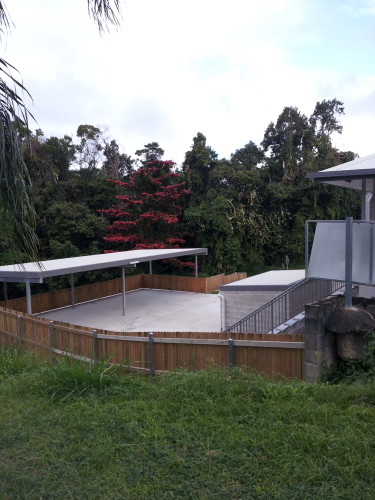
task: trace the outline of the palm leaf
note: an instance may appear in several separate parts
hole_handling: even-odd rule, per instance
[[[110,26],[108,25],[119,26],[120,24],[119,16],[121,12],[120,5],[120,0],[87,0],[89,13],[97,24],[101,33]]]

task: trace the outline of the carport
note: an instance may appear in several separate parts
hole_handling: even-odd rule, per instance
[[[152,275],[152,262],[156,260],[161,260],[186,256],[195,256],[195,276],[198,277],[198,255],[207,255],[207,248],[189,248],[187,249],[151,249],[135,250],[60,259],[42,261],[38,263],[34,262],[4,266],[0,266],[0,282],[24,282],[26,286],[26,291],[27,313],[32,315],[31,283],[42,283],[44,279],[56,276],[67,275],[71,275],[71,306],[75,307],[74,286],[74,274],[80,272],[117,267],[121,267],[122,277],[122,297],[123,315],[125,315],[125,302],[126,282],[125,267],[136,267],[137,264],[143,262],[149,262],[149,271]]]

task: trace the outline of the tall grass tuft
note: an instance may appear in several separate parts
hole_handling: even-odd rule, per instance
[[[39,364],[31,353],[24,353],[16,348],[12,348],[0,347],[0,380],[14,376],[24,372],[29,372],[35,369]]]
[[[87,362],[70,358],[66,356],[58,359],[54,364],[49,364],[45,371],[45,377],[44,381],[47,392],[52,400],[58,400],[65,401],[91,393],[100,393],[110,386],[120,383],[119,373],[125,369],[127,365],[125,364],[118,365],[110,364],[108,358],[99,362]]]

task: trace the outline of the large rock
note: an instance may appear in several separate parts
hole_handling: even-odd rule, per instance
[[[326,328],[332,332],[339,334],[344,334],[358,332],[367,332],[375,330],[375,320],[373,315],[366,309],[356,306],[350,307],[336,307],[331,310],[326,319]]]
[[[342,335],[337,335],[337,354],[342,361],[347,361],[357,359],[361,359],[365,356],[367,344],[369,339],[368,333],[347,333]]]
[[[365,354],[370,332],[375,330],[374,306],[371,304],[357,302],[356,306],[350,307],[342,307],[338,306],[333,308],[329,313],[326,319],[326,328],[330,331],[336,333],[337,347],[337,353],[340,358],[345,361],[356,359],[361,359]]]

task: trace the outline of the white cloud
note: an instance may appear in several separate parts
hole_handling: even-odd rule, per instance
[[[336,97],[344,102],[346,109],[342,142],[361,155],[367,154],[372,143],[367,132],[375,127],[374,99],[375,69],[372,56],[373,48],[366,17],[341,14],[342,25],[333,24],[331,36],[321,25],[323,20],[329,25],[335,6],[356,7],[371,11],[375,2],[357,1],[335,2],[326,8],[325,2],[313,0],[225,0],[127,0],[123,6],[123,24],[121,29],[100,37],[94,23],[88,18],[85,0],[66,0],[62,2],[18,0],[10,9],[17,28],[9,36],[5,56],[20,69],[26,85],[35,97],[33,111],[46,135],[73,134],[80,123],[104,124],[130,155],[149,141],[158,141],[166,151],[166,157],[181,163],[198,130],[206,134],[209,144],[222,156],[228,156],[250,140],[260,143],[267,125],[276,119],[285,106],[296,106],[307,116],[313,111],[316,101]],[[340,41],[347,42],[348,26],[367,40],[357,61],[348,60],[340,50]],[[366,124],[366,132],[357,127],[359,123]]]

